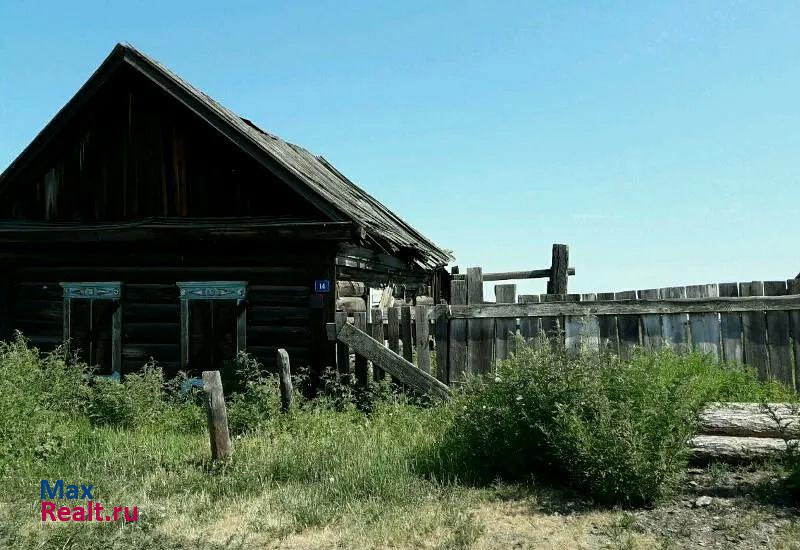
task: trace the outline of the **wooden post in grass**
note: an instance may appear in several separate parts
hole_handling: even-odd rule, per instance
[[[290,362],[288,352],[284,349],[278,349],[277,354],[277,359],[280,371],[280,379],[279,381],[281,397],[281,408],[284,413],[289,410],[291,406],[293,397],[293,388],[291,379]]]
[[[208,428],[209,430],[212,458],[216,460],[224,459],[230,456],[232,452],[227,415],[220,373],[216,371],[202,371],[203,386],[207,397]]]

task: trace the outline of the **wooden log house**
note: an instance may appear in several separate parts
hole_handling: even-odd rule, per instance
[[[450,256],[339,172],[328,161],[259,128],[224,107],[130,45],[117,45],[86,83],[0,176],[0,338],[9,338],[17,328],[43,351],[65,342],[81,359],[98,366],[100,373],[118,375],[140,369],[152,356],[169,375],[183,369],[191,373],[219,367],[243,348],[267,365],[274,365],[277,348],[287,348],[295,365],[335,365],[335,353],[325,334],[325,323],[334,321],[336,281],[353,280],[376,286],[383,283],[428,284],[440,277]]]

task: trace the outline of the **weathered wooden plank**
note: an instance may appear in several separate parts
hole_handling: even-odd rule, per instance
[[[702,353],[709,355],[718,361],[720,358],[720,331],[718,315],[715,313],[689,313],[689,324],[693,349]],[[686,287],[686,292],[687,298],[697,298],[714,297],[718,296],[718,288],[716,284],[708,284],[704,285],[692,285]]]
[[[449,396],[449,388],[427,372],[418,368],[388,348],[380,345],[368,335],[353,325],[344,324],[339,331],[337,337],[355,350],[357,354],[364,356],[404,384],[419,392],[444,399]]]
[[[617,327],[617,319],[616,314],[609,314],[598,315],[599,343],[601,351],[617,354],[619,353],[619,341]],[[614,293],[608,293],[597,293],[597,301],[614,301]]]
[[[431,373],[431,356],[429,340],[429,331],[428,308],[424,306],[416,306],[416,322],[415,343],[417,359],[417,366],[427,373]]]
[[[468,359],[468,372],[475,374],[488,373],[493,363],[494,319],[486,318],[477,320],[470,320],[467,327],[468,339],[467,347]],[[482,268],[478,267],[467,268],[467,298],[469,304],[480,304],[484,303],[483,294]]]
[[[203,385],[206,396],[206,403],[211,450],[213,460],[225,459],[231,455],[232,450],[228,426],[228,421],[222,383],[219,371],[202,371],[202,377]]]
[[[697,435],[688,441],[692,459],[696,461],[733,461],[750,460],[786,456],[790,450],[800,444],[800,440],[785,440],[781,438],[724,436],[718,435]]]
[[[569,253],[568,246],[564,244],[553,244],[552,250],[551,271],[547,289],[547,294],[566,294],[568,291],[568,271]]]
[[[447,315],[439,315],[434,320],[434,336],[436,344],[436,370],[435,375],[443,384],[448,384],[449,346],[448,337],[449,329],[448,325],[449,321]]]
[[[769,359],[767,345],[765,308],[760,308],[754,311],[747,311],[742,313],[742,319],[745,362],[757,371],[760,379],[765,380],[769,377]],[[746,297],[764,296],[764,285],[760,280],[747,283],[740,283],[740,297]]]
[[[354,368],[356,384],[361,387],[366,387],[368,382],[368,360],[366,356],[359,354],[356,350]],[[356,312],[354,316],[354,326],[360,331],[366,333],[367,320],[365,312]],[[339,334],[341,334],[341,330],[340,328]]]
[[[684,308],[681,307],[682,311],[665,312],[662,316],[662,329],[663,339],[666,344],[678,353],[684,353],[690,349],[688,327],[688,315],[683,312]],[[686,298],[686,287],[667,287],[659,289],[662,300],[681,299]]]
[[[795,364],[794,367],[795,387],[800,393],[800,311],[789,311],[790,327],[794,351]],[[787,293],[790,295],[796,295],[800,294],[800,279],[789,279],[787,282]]]
[[[379,308],[372,308],[371,313],[371,324],[372,336],[376,341],[382,345],[385,345],[384,326],[382,310]],[[377,382],[383,380],[386,376],[384,371],[378,366],[373,364],[372,374],[373,372],[373,380]]]
[[[636,314],[619,314],[617,318],[619,341],[619,356],[624,359],[628,359],[632,357],[635,348],[641,344],[640,335],[640,315]],[[623,291],[614,294],[615,300],[636,300],[636,291]]]
[[[742,333],[741,314],[737,312],[720,314],[720,330],[721,334],[723,359],[727,362],[740,364],[744,363],[744,355],[742,339]],[[739,293],[739,288],[738,283],[719,283],[718,288],[720,297],[738,297]]]
[[[648,350],[655,350],[660,349],[663,345],[663,339],[661,321],[661,316],[657,314],[650,314],[641,316],[642,346]],[[641,300],[657,300],[661,298],[660,289],[646,289],[637,291],[637,298]]]
[[[796,386],[793,377],[794,369],[790,336],[790,321],[788,311],[766,311],[767,335],[767,344],[770,363],[770,375],[775,379],[793,388]],[[764,281],[764,295],[769,296],[780,296],[788,294],[785,281]]]
[[[350,368],[350,351],[347,344],[337,340],[336,361],[337,359],[337,370],[339,374],[339,379],[344,383],[349,382]],[[335,314],[335,324],[338,329],[344,324],[347,323],[347,313],[338,310]]]
[[[505,318],[496,320],[495,325],[495,361],[500,361],[506,359],[510,353],[514,341],[516,330],[516,319]],[[516,299],[516,284],[502,284],[495,286],[496,303],[514,303]]]
[[[412,319],[412,315],[413,309],[407,305],[401,306],[400,331],[400,336],[402,347],[402,355],[409,363],[413,363],[413,342]]]
[[[527,316],[520,318],[520,334],[529,345],[536,346],[541,336],[541,331],[542,331],[540,318],[536,316]],[[518,298],[518,303],[522,304],[535,303],[539,303],[540,299],[539,295],[520,295]]]
[[[545,298],[551,295],[542,295],[542,303],[520,304],[493,304],[449,306],[449,317],[461,319],[477,319],[534,316],[583,315],[626,315],[694,313],[773,311],[800,310],[800,296],[749,297],[731,298],[665,299],[656,301],[646,300],[605,301],[589,302],[547,302]]]
[[[590,351],[598,351],[600,348],[600,329],[598,316],[593,315],[587,315],[583,316],[569,316],[565,317],[565,342],[567,349],[573,352]],[[580,295],[580,301],[595,301],[598,296],[594,293]]]
[[[552,345],[563,345],[563,313],[557,311],[555,314],[540,316],[541,332]],[[540,300],[542,304],[546,303],[563,302],[566,296],[562,294],[545,294],[540,296]]]
[[[467,372],[467,321],[464,319],[452,319],[449,323],[449,356],[448,379],[450,383],[463,381],[464,377]],[[462,306],[467,304],[467,291],[466,280],[451,280],[451,302],[453,306]]]

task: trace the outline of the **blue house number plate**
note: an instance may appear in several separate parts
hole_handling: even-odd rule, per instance
[[[328,280],[314,280],[314,293],[326,293],[330,292],[331,288],[330,281]]]

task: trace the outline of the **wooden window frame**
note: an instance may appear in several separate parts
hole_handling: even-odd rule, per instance
[[[120,378],[122,373],[122,282],[61,282],[60,285],[63,289],[63,339],[67,354],[70,350],[71,328],[71,308],[73,300],[104,301],[116,301],[117,303],[112,319],[112,355],[111,378]]]
[[[237,352],[246,350],[246,333],[247,321],[246,308],[241,306],[245,303],[247,296],[247,281],[185,281],[175,283],[179,289],[179,296],[181,308],[180,334],[181,362],[181,369],[187,369],[190,355],[190,313],[189,303],[194,300],[236,300],[236,305],[240,310],[237,318],[236,339],[236,348]]]

